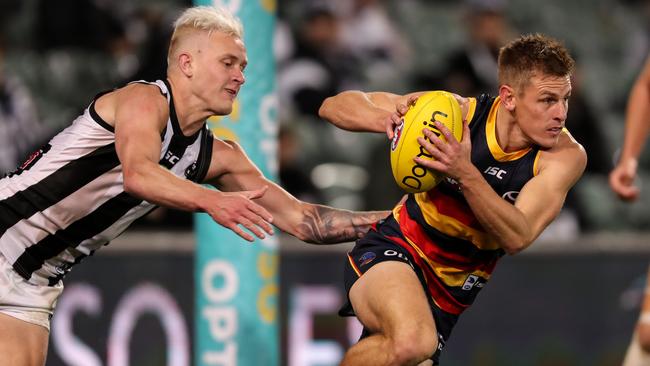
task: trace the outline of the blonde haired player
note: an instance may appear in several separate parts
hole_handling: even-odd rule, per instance
[[[457,98],[466,121],[462,141],[456,141],[448,129],[438,122],[437,127],[450,143],[444,143],[430,129],[423,129],[428,141],[420,137],[418,142],[437,160],[415,159],[420,164],[449,177],[428,192],[411,194],[393,210],[393,215],[379,223],[360,240],[347,257],[346,280],[349,302],[342,310],[343,315],[356,315],[365,327],[362,339],[345,353],[342,365],[412,365],[438,363],[440,354],[460,314],[469,307],[488,280],[499,258],[506,253],[515,254],[529,246],[560,211],[567,192],[581,176],[586,164],[586,153],[564,128],[571,91],[570,77],[574,63],[567,50],[558,41],[542,35],[526,35],[512,41],[500,50],[498,63],[499,97]],[[320,115],[341,128],[358,131],[391,132],[407,110],[406,106],[418,93],[402,96],[383,92],[367,93],[350,90],[324,101]]]
[[[638,159],[650,131],[650,57],[637,79],[630,94],[626,110],[626,117],[625,136],[620,158],[617,164],[610,174],[609,179],[610,188],[624,201],[633,201],[638,198],[640,191],[635,182],[637,174]],[[635,366],[650,365],[650,269],[649,267],[644,298],[636,328],[625,358],[623,366]]]
[[[237,143],[213,138],[205,122],[209,116],[229,114],[242,85],[247,61],[240,22],[228,12],[211,7],[195,7],[184,12],[177,21],[169,52],[167,78],[153,82],[138,81],[96,97],[82,115],[14,172],[0,181],[0,366],[39,366],[44,364],[47,352],[49,321],[58,298],[63,290],[62,279],[73,266],[123,232],[133,221],[154,209],[157,205],[209,214],[217,222],[247,240],[273,234],[271,222],[280,229],[305,241],[317,243],[346,242],[362,236],[372,222],[386,216],[387,212],[357,213],[301,202],[264,177]],[[199,183],[210,183],[221,190],[207,189]]]

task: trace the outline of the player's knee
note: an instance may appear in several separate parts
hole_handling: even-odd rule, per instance
[[[406,332],[396,337],[393,341],[393,355],[394,363],[399,365],[406,364],[413,364],[421,362],[430,358],[437,351],[438,343],[435,330],[426,332],[420,331],[412,331]]]
[[[639,325],[637,332],[639,345],[644,352],[649,353],[650,353],[650,324],[644,323]]]

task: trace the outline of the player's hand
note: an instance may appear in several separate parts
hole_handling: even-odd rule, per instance
[[[634,159],[628,159],[628,160],[619,162],[619,163],[609,175],[609,185],[613,192],[617,194],[619,198],[625,201],[635,201],[638,197],[640,192],[639,188],[635,185],[635,181],[637,168],[637,161]]]
[[[433,159],[414,157],[414,161],[423,166],[442,173],[454,179],[458,180],[466,174],[470,172],[473,167],[471,160],[471,141],[470,132],[467,121],[463,121],[463,132],[461,142],[457,141],[451,132],[446,126],[436,120],[434,123],[438,129],[444,136],[447,142],[444,141],[431,130],[427,128],[423,129],[423,133],[426,137],[418,137],[418,142],[428,153],[432,155]]]
[[[411,106],[415,105],[417,100],[417,96],[410,96],[407,100],[406,104],[402,103],[398,103],[396,106],[396,110],[389,116],[385,122],[386,133],[389,140],[392,140],[394,136],[394,132],[397,127],[403,123],[403,118]]]
[[[248,241],[253,241],[254,237],[242,229],[240,225],[244,227],[261,239],[265,238],[265,232],[273,236],[273,229],[270,223],[272,222],[272,215],[265,209],[251,200],[262,197],[266,193],[268,185],[256,190],[235,192],[220,192],[215,204],[208,212],[215,222],[231,230],[241,237]]]

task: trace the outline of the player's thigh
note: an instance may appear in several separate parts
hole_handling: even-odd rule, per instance
[[[350,289],[349,297],[355,313],[361,322],[372,332],[379,332],[390,335],[395,335],[402,330],[430,332],[435,334],[435,324],[427,298],[421,283],[414,271],[407,263],[395,261],[385,261],[375,265],[363,274]]]
[[[46,357],[49,333],[44,327],[26,322],[2,313],[0,313],[0,366],[44,366]]]

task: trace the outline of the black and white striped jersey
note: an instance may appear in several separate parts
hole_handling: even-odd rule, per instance
[[[116,152],[114,128],[101,119],[95,110],[93,101],[85,111],[67,128],[54,137],[48,144],[35,153],[14,172],[0,180],[0,251],[19,274],[31,283],[43,285],[54,285],[76,264],[119,235],[135,220],[154,209],[155,205],[132,196],[124,191],[122,168]],[[159,163],[178,176],[200,183],[206,175],[211,160],[213,137],[207,126],[191,136],[183,135],[176,115],[170,86],[167,82],[158,80],[154,83],[168,100],[170,112],[166,127],[161,134],[162,144]]]

